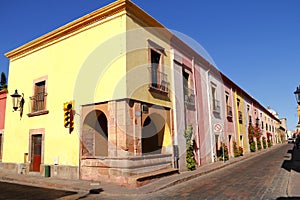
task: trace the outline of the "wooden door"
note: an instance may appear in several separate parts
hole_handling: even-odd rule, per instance
[[[30,171],[39,172],[40,170],[41,159],[42,141],[42,135],[38,134],[39,135],[32,135],[31,146],[31,160]]]

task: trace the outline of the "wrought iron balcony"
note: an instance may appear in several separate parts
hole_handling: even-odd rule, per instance
[[[190,106],[194,106],[195,104],[195,94],[193,89],[186,87],[184,87],[184,100],[185,104],[189,105]]]
[[[156,91],[167,94],[169,93],[169,89],[170,83],[168,82],[168,78],[166,73],[161,72],[156,69],[152,68],[154,67],[149,67],[150,76],[150,80],[149,89],[151,91]]]
[[[31,107],[30,112],[32,113],[40,111],[44,111],[45,109],[46,103],[46,99],[47,93],[39,93],[33,96],[29,97],[31,101]]]

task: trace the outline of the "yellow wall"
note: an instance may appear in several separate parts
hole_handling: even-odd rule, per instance
[[[248,145],[247,128],[246,119],[247,115],[245,111],[245,101],[242,96],[240,96],[235,90],[234,95],[235,101],[235,105],[237,106],[237,99],[240,99],[240,103],[239,110],[236,106],[236,124],[237,124],[236,129],[237,127],[238,145],[242,147],[243,147],[245,153],[248,152],[249,144]],[[240,124],[239,121],[239,116],[238,111],[240,111],[242,112],[243,119],[243,123]],[[240,141],[240,136],[244,137],[243,138],[243,141]]]
[[[118,17],[111,19],[107,22],[86,30],[71,37],[60,38],[60,42],[54,43],[24,57],[11,61],[9,71],[9,94],[12,94],[16,88],[19,93],[24,93],[25,97],[25,101],[24,114],[21,120],[19,117],[19,112],[12,112],[12,107],[10,95],[7,100],[5,132],[3,150],[3,162],[15,162],[19,163],[23,162],[24,153],[29,153],[29,130],[45,128],[44,143],[44,164],[53,164],[55,155],[59,157],[59,164],[66,165],[78,165],[79,159],[79,135],[80,105],[96,102],[101,102],[126,97],[125,70],[126,61],[125,54],[126,40],[124,32],[126,27],[124,15]],[[33,80],[47,75],[47,110],[49,110],[49,114],[38,116],[28,117],[30,101],[28,97],[33,95]],[[75,119],[75,128],[71,135],[67,129],[63,127],[63,103],[74,99],[76,112]]]
[[[153,34],[158,32],[162,30],[159,28],[148,28],[144,29],[135,21],[131,18],[127,17],[127,35],[126,39],[127,43],[127,58],[126,62],[127,72],[127,96],[130,98],[162,106],[171,107],[172,105],[170,101],[165,99],[154,97],[148,90],[150,75],[149,66],[150,68],[149,53],[149,47],[148,39],[155,43],[161,47],[165,49],[165,55],[162,55],[162,71],[168,75],[168,81],[172,86],[171,79],[171,64],[170,45],[165,41]],[[171,99],[172,92],[169,86],[169,98]]]

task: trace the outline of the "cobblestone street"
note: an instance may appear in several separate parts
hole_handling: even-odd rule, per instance
[[[114,185],[102,183],[98,183],[80,180],[67,180],[51,178],[45,178],[37,176],[22,176],[14,174],[4,173],[1,174],[2,186],[0,199],[71,199],[116,199],[120,200],[131,199],[220,199],[274,199],[278,200],[293,199],[300,199],[299,187],[300,187],[299,177],[300,167],[300,149],[293,149],[294,144],[282,144],[268,149],[253,153],[240,157],[239,156],[235,163],[233,158],[225,163],[219,162],[203,166],[192,172],[187,172],[160,179],[142,187],[138,188],[126,188]],[[13,183],[19,183],[20,185],[5,183],[7,181]],[[25,185],[37,186],[35,187],[29,187]],[[44,189],[37,187],[45,187]]]
[[[287,193],[288,183],[291,166],[291,154],[293,146],[292,144],[287,144],[268,152],[226,167],[220,170],[208,174],[195,179],[158,192],[144,195],[136,196],[135,199],[287,199]],[[106,199],[129,199],[133,197],[115,196],[101,196]]]

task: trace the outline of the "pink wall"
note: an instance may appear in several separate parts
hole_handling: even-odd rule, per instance
[[[229,154],[230,157],[234,157],[234,151],[233,147],[234,143],[232,142],[238,142],[239,139],[237,133],[235,125],[236,117],[235,115],[236,111],[236,107],[234,99],[234,91],[231,89],[234,88],[234,87],[225,81],[224,82],[224,88],[225,94],[227,94],[229,98],[227,103],[225,102],[224,125],[224,134],[226,139],[225,144],[228,146]],[[227,110],[227,105],[230,106],[231,106],[232,112],[232,116],[230,117],[228,117]]]
[[[1,90],[0,93],[0,130],[3,129],[4,129],[5,117],[6,102],[7,92],[6,90]]]
[[[210,141],[211,141],[210,132],[210,128],[209,119],[208,121],[209,113],[208,115],[209,110],[207,104],[208,100],[207,91],[207,86],[205,76],[206,71],[200,67],[201,66],[197,63],[194,68],[195,80],[196,89],[195,87],[197,103],[196,101],[196,107],[198,110],[198,127],[199,125],[198,135],[200,146],[200,165],[202,165],[207,164],[212,162],[212,151]]]
[[[236,129],[234,125],[235,120],[235,110],[234,97],[233,90],[232,92],[230,86],[225,83],[224,85],[224,89],[229,95],[229,103],[227,103],[231,106],[232,110],[232,116],[231,118],[227,117],[227,108],[225,108],[225,113],[224,128],[224,132],[228,135],[230,134],[236,142],[238,138],[237,139]]]

